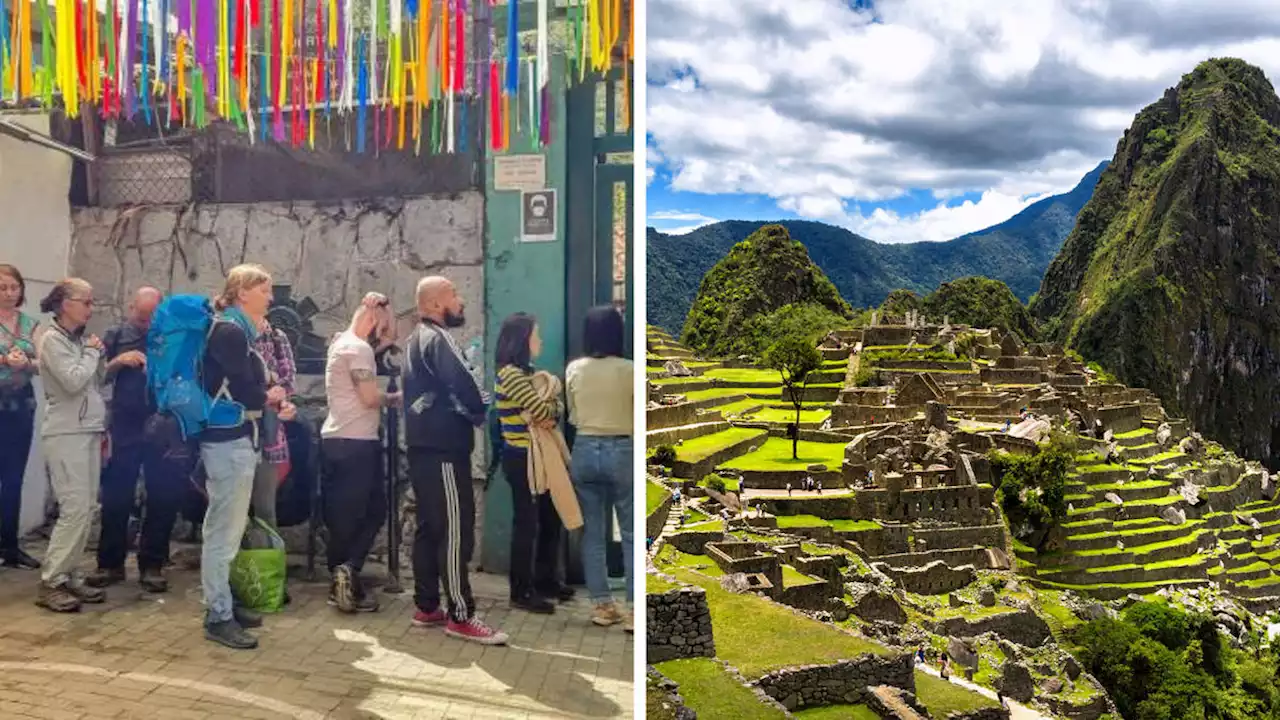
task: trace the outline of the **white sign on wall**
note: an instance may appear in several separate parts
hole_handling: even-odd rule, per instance
[[[494,160],[494,179],[493,190],[498,191],[511,191],[538,190],[546,186],[546,158],[540,154],[498,155]]]

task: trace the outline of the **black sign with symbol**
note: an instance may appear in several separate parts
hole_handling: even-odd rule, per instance
[[[521,216],[522,242],[541,242],[554,241],[556,237],[556,191],[552,189],[522,191],[522,211]]]

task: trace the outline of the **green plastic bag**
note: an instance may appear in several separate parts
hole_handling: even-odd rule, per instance
[[[263,521],[254,518],[242,541],[242,548],[232,562],[230,576],[230,584],[234,596],[245,608],[263,613],[278,613],[284,608],[286,572],[287,565],[285,543],[276,531]]]

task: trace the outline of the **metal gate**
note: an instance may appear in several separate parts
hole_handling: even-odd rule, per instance
[[[566,99],[566,278],[566,333],[568,358],[579,357],[583,351],[583,323],[588,310],[595,305],[614,304],[622,311],[626,320],[626,354],[634,360],[633,333],[634,323],[633,222],[634,195],[633,136],[628,115],[634,105],[630,84],[619,69],[595,80],[570,87]],[[615,522],[633,522],[630,518],[611,518],[607,551],[610,576],[623,576],[622,544],[613,540],[616,530]],[[570,582],[582,583],[579,547],[570,547],[567,567]]]

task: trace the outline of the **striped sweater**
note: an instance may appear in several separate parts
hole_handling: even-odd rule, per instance
[[[531,378],[532,373],[513,365],[506,365],[498,369],[495,389],[496,407],[502,430],[504,446],[527,451],[530,444],[529,429],[522,414],[526,412],[536,420],[558,420],[563,413],[562,402],[559,398],[549,401],[543,401],[534,388]]]

